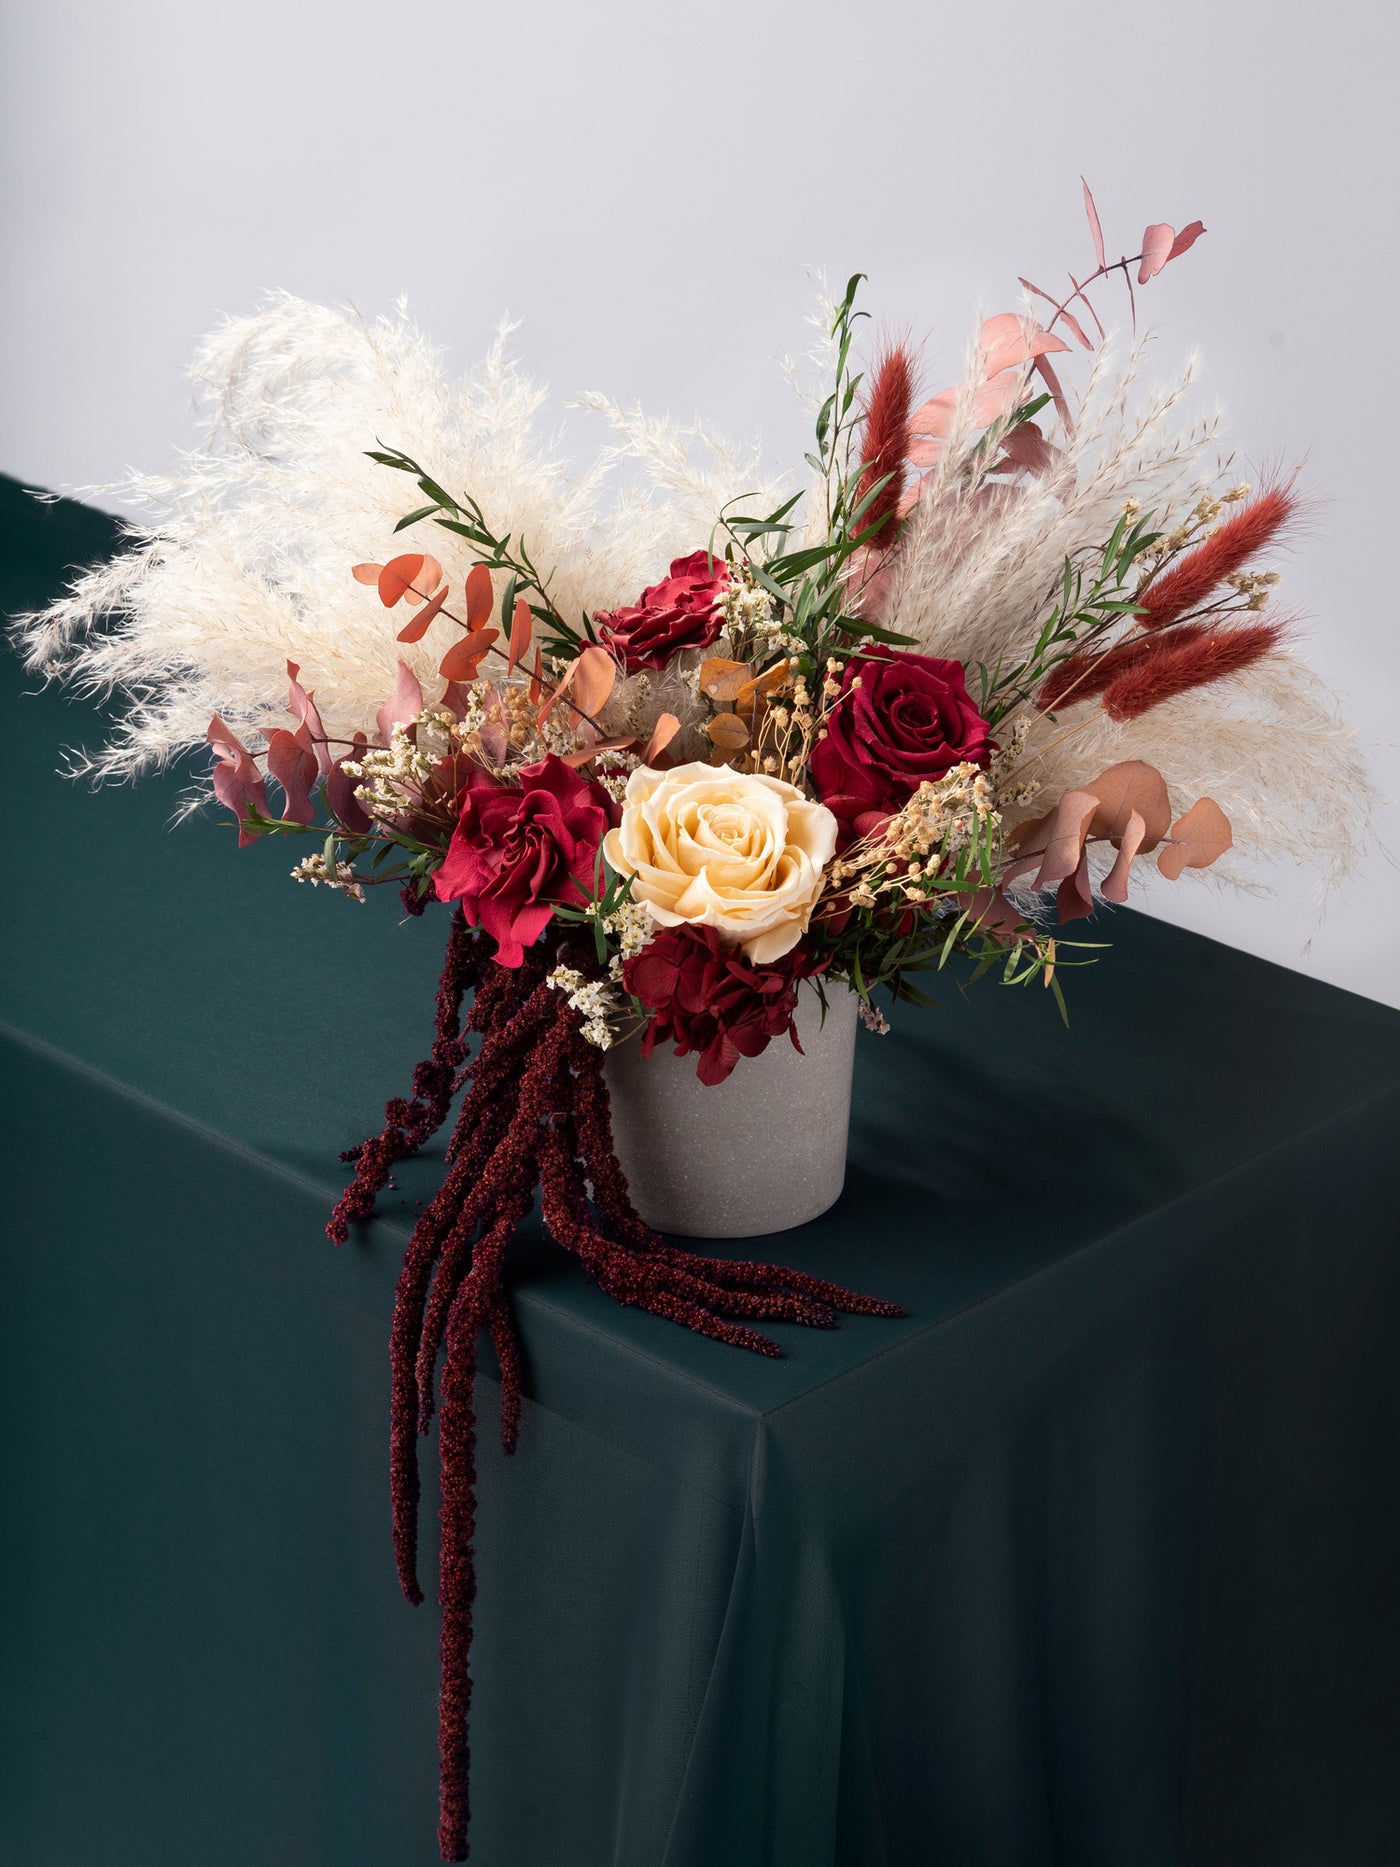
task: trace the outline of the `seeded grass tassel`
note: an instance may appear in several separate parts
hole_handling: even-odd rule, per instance
[[[447,1176],[415,1226],[400,1272],[391,1333],[390,1467],[395,1558],[402,1590],[415,1605],[423,1600],[417,1574],[419,1475],[416,1440],[432,1425],[437,1365],[441,1357],[441,1647],[439,1844],[444,1861],[468,1859],[470,1656],[475,1590],[475,1389],[478,1335],[488,1329],[500,1372],[502,1440],[508,1453],[516,1445],[521,1411],[521,1357],[506,1286],[506,1253],[539,1188],[547,1230],[610,1296],[718,1340],[771,1357],[781,1352],[753,1323],[778,1320],[829,1329],[839,1312],[898,1317],[898,1306],[853,1293],[802,1271],[693,1253],[670,1244],[638,1217],[615,1155],[602,1052],[582,1036],[582,1017],[544,978],[558,955],[532,948],[519,968],[506,969],[485,955],[490,942],[470,932],[456,911],[439,989],[433,1053],[415,1070],[413,1099],[391,1099],[381,1133],[350,1153],[357,1174],[326,1229],[340,1243],[354,1220],[367,1216],[394,1163],[421,1145],[445,1121],[455,1089],[468,1089],[447,1147]],[[482,1038],[474,1059],[466,1060],[469,1034]],[[462,1001],[473,988],[475,999],[463,1020]]]

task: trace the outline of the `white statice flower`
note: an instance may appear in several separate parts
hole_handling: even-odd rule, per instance
[[[348,775],[359,780],[354,793],[370,816],[379,819],[392,819],[403,811],[406,800],[416,796],[432,774],[437,761],[437,756],[416,742],[408,725],[401,724],[394,727],[388,747],[370,747],[356,760],[345,760],[343,768]]]
[[[310,882],[312,886],[327,885],[362,903],[366,900],[364,887],[356,878],[352,867],[336,859],[332,868],[323,850],[299,862],[290,872],[291,878],[300,883]]]
[[[565,994],[570,1007],[578,1011],[584,1020],[581,1033],[586,1041],[605,1051],[615,1043],[614,1021],[622,1015],[624,1008],[609,983],[604,980],[590,980],[575,968],[560,965],[546,976],[548,986]]]
[[[617,942],[619,949],[619,960],[625,961],[641,951],[654,935],[654,924],[645,903],[626,898],[602,922],[603,927]]]
[[[601,788],[617,803],[621,803],[625,795],[626,785],[632,771],[636,770],[641,762],[637,755],[614,747],[598,755],[594,762],[594,776]]]
[[[725,632],[732,644],[744,646],[753,658],[760,659],[779,652],[787,654],[802,653],[807,646],[802,638],[784,629],[776,615],[772,594],[760,584],[747,563],[730,566],[730,576],[718,602],[725,621]]]

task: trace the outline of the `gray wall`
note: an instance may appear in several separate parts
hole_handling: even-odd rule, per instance
[[[1077,176],[1087,173],[1118,251],[1150,220],[1205,218],[1210,234],[1149,291],[1164,363],[1199,342],[1242,453],[1260,462],[1309,454],[1308,481],[1328,502],[1287,569],[1287,594],[1316,615],[1307,653],[1350,701],[1387,792],[1397,792],[1396,431],[1392,328],[1396,298],[1395,9],[1368,5],[1177,4],[1161,9],[1019,0],[958,9],[881,0],[840,8],[822,0],[685,6],[521,0],[495,6],[256,0],[216,8],[200,0],[11,0],[0,27],[0,133],[5,139],[5,287],[0,329],[1,467],[35,481],[69,488],[163,462],[191,433],[181,365],[220,312],[248,309],[267,286],[382,309],[399,293],[464,367],[482,348],[503,308],[521,317],[527,359],[561,394],[592,386],[681,415],[699,409],[730,430],[762,429],[775,456],[800,450],[805,423],[772,359],[803,340],[807,263],[872,274],[871,305],[928,340],[930,370],[951,378],[975,307],[1011,307],[1016,272],[1047,276],[1085,258]],[[1304,949],[1316,917],[1307,878],[1281,874],[1275,900],[1160,885],[1139,896],[1152,911],[1374,996],[1400,1003],[1398,873],[1374,855]]]

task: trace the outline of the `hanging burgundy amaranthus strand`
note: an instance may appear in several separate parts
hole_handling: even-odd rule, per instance
[[[445,1345],[441,1392],[441,1534],[440,1852],[448,1862],[468,1859],[468,1730],[474,1567],[477,1338],[488,1328],[500,1370],[502,1444],[514,1450],[521,1411],[521,1360],[505,1282],[506,1250],[540,1188],[546,1227],[609,1295],[719,1340],[773,1357],[781,1351],[751,1323],[771,1319],[831,1328],[838,1312],[890,1317],[902,1314],[898,1306],[860,1295],[796,1269],[695,1254],[668,1243],[637,1215],[615,1155],[602,1052],[582,1036],[580,1015],[544,979],[556,956],[545,946],[527,951],[522,966],[508,970],[486,956],[490,941],[471,933],[457,910],[438,993],[433,1053],[414,1072],[414,1097],[387,1103],[383,1131],[348,1154],[358,1171],[326,1229],[334,1242],[344,1242],[352,1221],[368,1216],[394,1165],[442,1126],[456,1090],[470,1084],[447,1149],[447,1177],[415,1226],[400,1272],[391,1335],[391,1481],[394,1549],[401,1587],[411,1603],[423,1600],[417,1577],[419,1482],[417,1438],[431,1427],[436,1367]],[[482,1037],[475,1058],[467,1062],[468,1034]],[[476,996],[464,1022],[462,1001],[473,988]]]

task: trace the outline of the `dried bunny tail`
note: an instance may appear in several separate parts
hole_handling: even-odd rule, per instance
[[[1248,623],[1204,631],[1198,639],[1185,639],[1185,629],[1149,639],[1144,656],[1133,666],[1119,671],[1103,693],[1103,710],[1121,724],[1137,719],[1153,708],[1197,688],[1236,678],[1276,649],[1288,623],[1280,620],[1267,623]]]
[[[1066,657],[1052,668],[1035,695],[1036,709],[1044,714],[1079,705],[1102,694],[1121,677],[1179,648],[1182,644],[1199,642],[1209,633],[1205,623],[1186,623],[1172,629],[1168,636],[1153,638],[1131,637],[1107,648],[1091,647]]]
[[[1293,485],[1270,486],[1254,496],[1159,575],[1149,580],[1139,597],[1142,608],[1141,627],[1156,630],[1201,606],[1226,578],[1241,570],[1284,531],[1299,512],[1299,500]]]
[[[866,404],[860,444],[860,456],[867,464],[857,490],[857,500],[874,493],[860,525],[876,535],[876,543],[887,544],[893,541],[892,522],[900,505],[904,484],[914,381],[913,363],[907,348],[901,341],[887,345],[877,359]],[[876,494],[874,490],[883,478],[887,482]]]
[[[1040,780],[1042,799],[1090,783],[1108,764],[1139,758],[1161,770],[1178,813],[1204,794],[1214,799],[1231,820],[1240,861],[1286,857],[1318,868],[1324,892],[1346,878],[1371,842],[1377,798],[1358,739],[1330,688],[1292,651],[1280,647],[1232,680],[1179,695],[1127,723],[1113,720],[1097,706],[1072,707],[1039,726],[1014,775]],[[1033,814],[1044,805],[1030,804],[1021,814]],[[1041,751],[1035,743],[1053,734]]]
[[[1134,392],[1144,356],[1142,341],[1116,362],[1106,347],[1093,359],[1072,435],[1056,437],[1061,451],[1044,473],[1000,486],[989,478],[995,448],[984,446],[970,474],[962,470],[967,429],[955,434],[923,488],[907,526],[885,618],[930,651],[988,665],[1018,660],[1034,639],[1060,578],[1065,557],[1075,558],[1107,539],[1130,497],[1154,512],[1158,522],[1196,502],[1219,478],[1218,422],[1209,418],[1183,422],[1184,405],[1195,384],[1195,360],[1138,409]],[[971,371],[959,405],[971,406]]]

